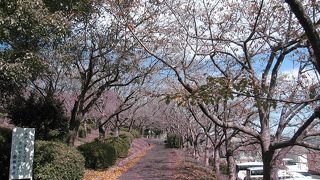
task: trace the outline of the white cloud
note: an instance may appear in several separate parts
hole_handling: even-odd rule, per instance
[[[300,79],[305,85],[309,85],[319,83],[319,75],[316,71],[312,70],[313,71],[302,72]],[[297,69],[291,69],[293,70],[289,70],[283,71],[281,74],[286,77],[284,78],[287,80],[298,80],[299,72],[299,70]]]

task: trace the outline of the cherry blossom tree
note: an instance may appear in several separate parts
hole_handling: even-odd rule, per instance
[[[251,126],[225,121],[215,113],[211,113],[207,102],[202,98],[194,102],[211,121],[220,127],[235,129],[256,139],[260,143],[262,154],[262,159],[264,163],[264,179],[269,179],[277,176],[275,165],[277,155],[282,149],[296,145],[315,149],[319,148],[307,142],[307,132],[313,131],[313,123],[317,124],[317,118],[319,118],[319,109],[316,102],[320,98],[315,95],[318,90],[317,81],[304,84],[302,78],[307,73],[318,76],[313,66],[308,59],[311,55],[307,50],[306,40],[301,36],[304,32],[300,30],[300,25],[293,17],[289,8],[275,1],[233,2],[204,2],[182,1],[164,1],[162,8],[167,10],[167,14],[160,14],[167,19],[158,24],[162,25],[154,35],[152,44],[139,36],[141,32],[139,28],[129,27],[136,39],[145,50],[168,67],[177,80],[190,96],[200,92],[198,88],[202,85],[220,84],[220,88],[214,89],[204,93],[202,97],[210,95],[224,94],[228,99],[232,99],[236,96],[250,97],[251,103],[247,105],[257,111],[258,116]],[[298,75],[293,77],[291,81],[286,81],[281,68],[289,61],[296,63],[300,69]],[[285,136],[285,133],[293,124],[298,125],[292,128],[296,130]],[[201,70],[204,77],[204,81],[199,81],[194,77],[199,75]],[[205,79],[217,79],[222,76],[221,80],[206,83]],[[314,108],[313,113],[308,113],[308,108]],[[305,114],[306,118],[301,118],[301,114]],[[320,12],[316,11],[316,18]],[[166,47],[160,46],[167,43]],[[273,116],[280,113],[279,117]],[[275,135],[273,129],[277,129]],[[287,136],[287,140],[281,138]]]
[[[319,34],[316,29],[318,29],[320,24],[320,20],[319,16],[316,15],[317,11],[319,11],[319,4],[314,0],[306,4],[305,3],[305,7],[310,7],[305,9],[303,6],[302,2],[295,0],[286,0],[286,3],[290,6],[291,10],[295,15],[299,22],[303,28],[313,51],[311,54],[313,57],[311,60],[319,73],[320,71],[320,39]],[[312,12],[312,15],[308,16],[308,9],[311,15]]]

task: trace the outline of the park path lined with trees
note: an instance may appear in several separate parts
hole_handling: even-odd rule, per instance
[[[90,170],[85,172],[84,180],[101,179],[116,180],[128,180],[132,179],[147,180],[154,180],[193,179],[215,179],[212,169],[203,166],[201,162],[194,160],[188,153],[181,149],[171,148],[166,147],[165,143],[162,139],[146,138],[139,138],[134,140],[130,147],[128,157],[122,159],[109,169],[96,171]]]
[[[66,165],[65,169],[80,169],[73,173],[76,178],[82,176],[84,168],[104,169],[112,166],[118,158],[126,157],[132,140],[142,135],[155,136],[165,133],[178,137],[179,144],[190,150],[194,159],[199,159],[208,167],[210,158],[218,178],[222,172],[221,167],[226,167],[228,179],[236,180],[236,162],[253,158],[263,162],[264,180],[277,179],[285,157],[289,154],[308,154],[315,168],[320,164],[320,39],[320,4],[318,0],[256,0],[250,1],[240,0],[230,1],[208,0],[108,0],[14,0],[0,2],[0,120],[18,127],[36,128],[36,138],[35,178],[63,175],[57,170],[42,175],[43,169],[66,164],[75,164],[76,168]],[[1,149],[0,160],[4,166],[0,176],[7,178],[10,149],[10,129],[1,129],[0,135]],[[151,154],[165,153],[170,157],[171,150],[163,149],[158,142]],[[75,163],[62,161],[67,155],[59,152],[62,148],[72,152],[71,159],[76,158]],[[46,167],[43,160],[44,154],[57,159]],[[172,160],[160,155],[160,160],[174,167]],[[93,137],[88,143],[84,139],[87,135]],[[145,160],[153,162],[152,158],[147,154]],[[320,173],[320,169],[311,169],[316,173]],[[65,174],[63,178],[70,178],[71,174]],[[144,168],[141,163],[138,167]]]
[[[153,146],[134,166],[129,169],[118,178],[120,180],[129,180],[133,179],[148,180],[171,180],[178,179],[176,180],[191,179],[215,179],[212,171],[207,168],[203,167],[199,162],[191,161],[186,162],[189,157],[184,151],[180,149],[166,148],[163,140],[157,139],[150,139],[146,141]]]
[[[179,150],[173,149],[169,149],[165,148],[164,142],[160,140],[149,140],[148,142],[154,147],[147,152],[145,156],[141,158],[139,162],[136,164],[126,172],[119,177],[119,180],[143,179],[150,179],[159,180],[170,179],[174,179],[177,172],[179,168],[179,162],[181,158],[181,154],[179,154]]]

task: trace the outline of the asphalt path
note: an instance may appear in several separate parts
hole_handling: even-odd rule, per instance
[[[180,155],[178,150],[174,149],[165,148],[164,142],[160,140],[151,139],[146,141],[151,145],[155,146],[148,151],[146,155],[134,166],[127,171],[119,177],[119,180],[167,180],[174,179],[178,169]]]

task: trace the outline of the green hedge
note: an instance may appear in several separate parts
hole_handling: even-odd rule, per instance
[[[105,140],[106,142],[107,143],[114,147],[116,151],[117,157],[122,158],[123,158],[127,157],[130,145],[130,142],[129,142],[127,137],[123,135],[118,136],[120,137],[110,137]]]
[[[124,139],[128,140],[129,144],[134,140],[134,136],[129,132],[124,131],[120,131],[119,136],[120,137]]]
[[[138,138],[142,135],[140,135],[140,131],[134,128],[132,128],[129,132],[129,128],[125,127],[121,127],[120,130],[120,132],[128,132],[132,134],[134,138]]]
[[[142,135],[140,135],[140,131],[136,129],[132,129],[130,132],[133,136],[134,138],[138,138]]]
[[[109,144],[102,142],[97,141],[93,141],[93,142],[86,143],[78,147],[78,149],[83,155],[85,159],[85,165],[87,168],[94,169],[101,169],[109,167],[115,164],[117,156],[115,148]]]
[[[0,179],[9,179],[9,174],[10,158],[11,148],[12,130],[10,129],[4,128],[0,128]]]
[[[129,128],[127,127],[120,127],[120,131],[124,131],[129,132]]]
[[[181,135],[173,134],[168,134],[166,143],[167,147],[172,148],[181,148],[183,144],[182,136]]]
[[[77,180],[82,178],[84,171],[84,159],[82,155],[74,148],[58,142],[40,141],[36,141],[35,145],[34,168],[34,179],[45,180],[49,179],[62,180]]]

